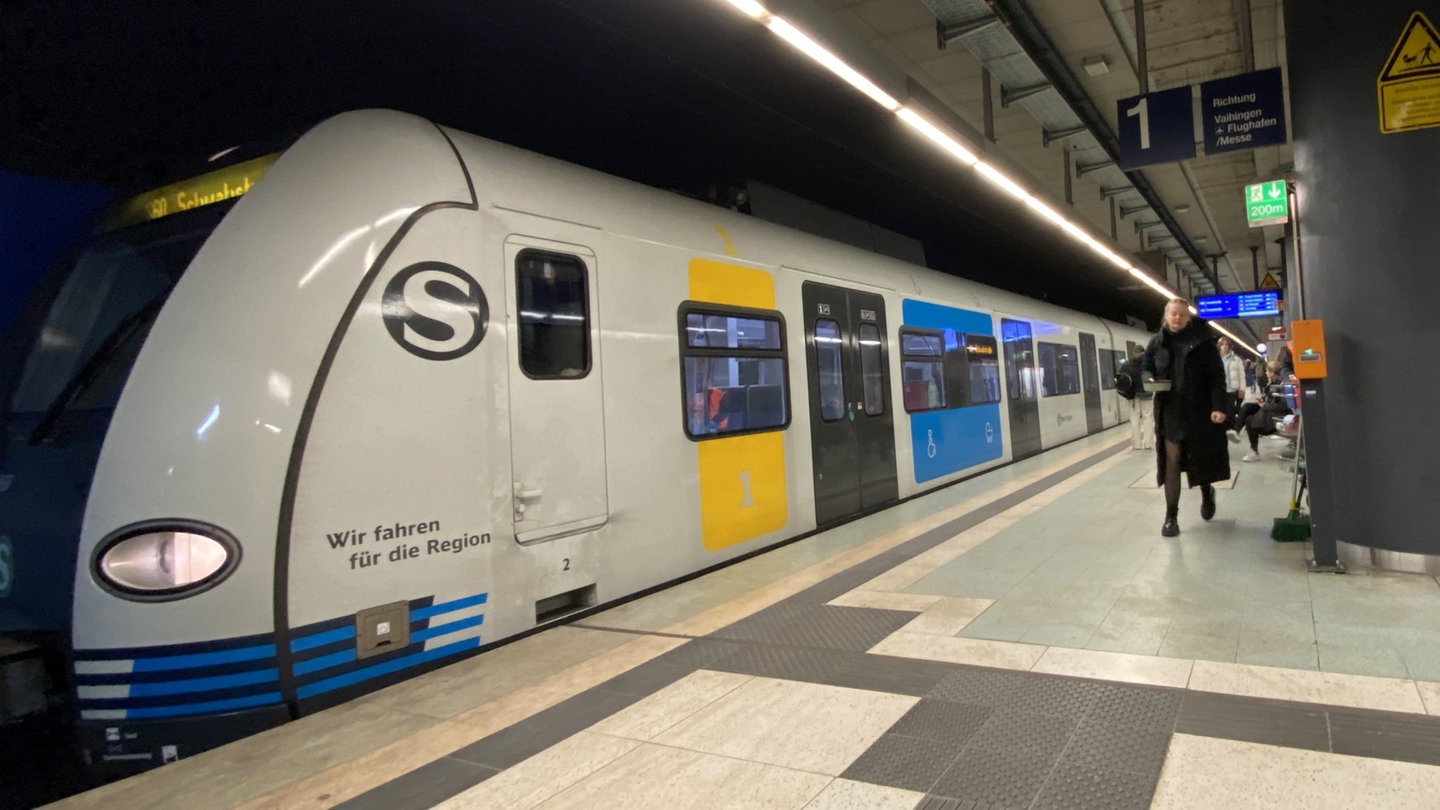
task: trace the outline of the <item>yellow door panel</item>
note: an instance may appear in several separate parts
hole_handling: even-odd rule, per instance
[[[787,493],[785,472],[783,434],[777,431],[718,439],[697,443],[699,469],[703,545],[709,551],[716,551],[782,529],[787,523]]]
[[[689,266],[690,296],[692,300],[761,309],[775,309],[774,283],[770,273],[763,270],[739,266],[705,259],[693,258]]]

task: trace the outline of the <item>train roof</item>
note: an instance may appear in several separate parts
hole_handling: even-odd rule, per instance
[[[846,280],[925,298],[943,291],[946,299],[991,307],[1059,322],[1073,322],[1077,315],[1127,329],[1133,328],[1027,297],[727,209],[442,126],[455,143],[469,171],[481,206],[494,205],[576,223],[632,238],[694,246],[726,259],[727,237],[735,252],[727,258],[764,267],[788,267],[822,275],[840,275],[834,268],[844,268]],[[855,267],[864,267],[864,279],[854,278]]]

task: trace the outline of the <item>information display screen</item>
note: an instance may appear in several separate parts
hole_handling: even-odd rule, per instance
[[[1279,290],[1261,290],[1235,294],[1208,296],[1200,296],[1197,300],[1197,309],[1200,316],[1207,319],[1217,319],[1274,316],[1280,313]]]
[[[164,186],[133,198],[115,208],[101,224],[99,230],[108,231],[162,218],[170,215],[244,195],[278,159],[281,154],[277,152],[200,175],[191,179]]]

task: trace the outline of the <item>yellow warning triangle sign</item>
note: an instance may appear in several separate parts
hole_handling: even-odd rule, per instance
[[[1272,273],[1267,272],[1259,286],[1260,290],[1280,289],[1280,284]]]
[[[1416,11],[1411,16],[1399,40],[1392,51],[1379,77],[1380,82],[1417,77],[1429,74],[1440,74],[1440,35],[1422,12]]]

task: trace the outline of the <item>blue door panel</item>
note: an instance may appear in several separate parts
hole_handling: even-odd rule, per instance
[[[955,473],[1002,457],[1004,452],[1000,405],[996,403],[919,412],[909,414],[912,451],[916,482],[921,483]],[[947,346],[955,345],[956,333],[994,337],[993,321],[990,314],[907,299],[902,302],[903,326],[943,331]]]

